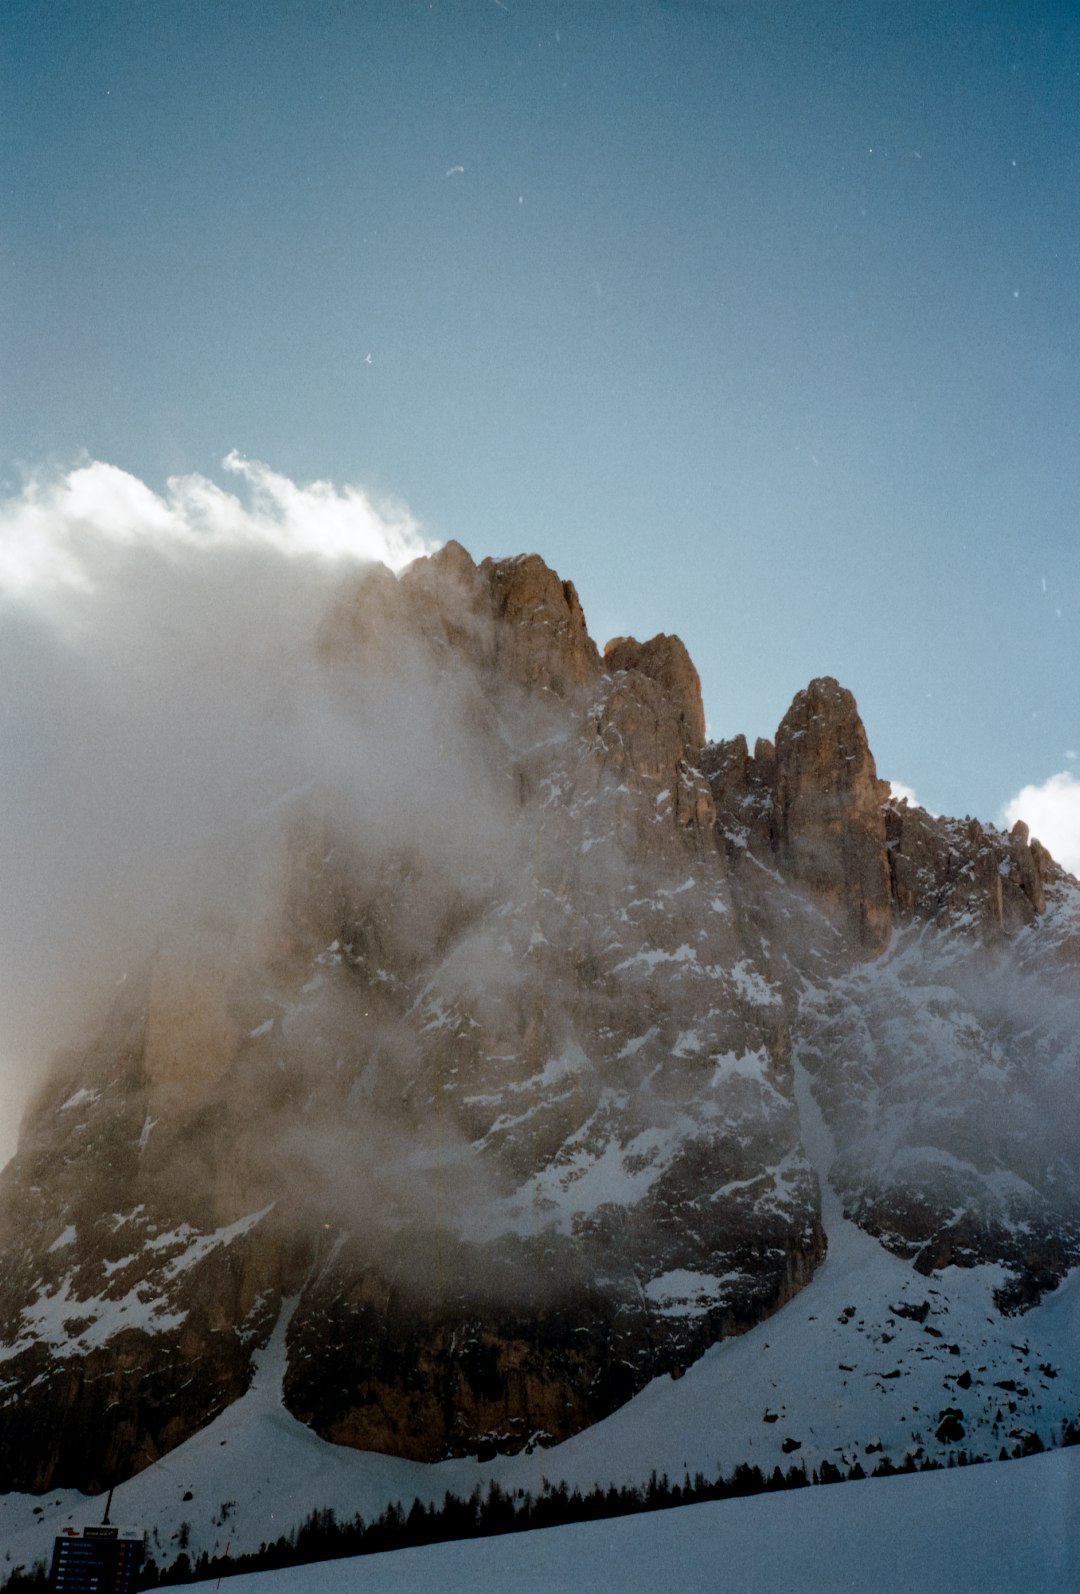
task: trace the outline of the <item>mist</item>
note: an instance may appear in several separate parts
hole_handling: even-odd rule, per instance
[[[683,931],[664,909],[649,919],[652,886],[684,884],[687,858],[674,832],[630,861],[612,823],[622,776],[580,738],[584,704],[496,664],[492,612],[474,612],[450,565],[398,583],[393,573],[433,548],[401,506],[375,505],[357,489],[299,488],[263,467],[228,456],[239,495],[196,476],[170,481],[163,496],[111,466],[90,461],[52,479],[35,478],[0,509],[0,662],[4,683],[0,940],[7,976],[0,1006],[0,1158],[15,1151],[19,1115],[40,1089],[46,1119],[89,1082],[102,1087],[124,1066],[124,1033],[145,1013],[138,1114],[124,1130],[161,1188],[222,1203],[206,1221],[228,1221],[287,1192],[292,1227],[349,1229],[358,1245],[411,1228],[478,1228],[477,1211],[499,1208],[508,1231],[521,1222],[519,1190],[595,1111],[604,1082],[625,1084],[613,1022],[644,1035],[657,997],[652,987],[614,993],[587,973],[602,965],[616,902],[634,905],[608,961]],[[661,1128],[678,1113],[650,1092],[650,1109]],[[645,798],[646,831],[657,826],[652,795]]]
[[[253,857],[282,822],[292,794],[317,778],[348,780],[355,801],[376,812],[389,789],[400,786],[425,728],[385,703],[374,768],[364,752],[372,740],[343,733],[341,703],[330,694],[316,653],[320,629],[335,595],[377,560],[397,569],[433,547],[402,505],[373,503],[360,489],[296,485],[262,466],[230,454],[223,466],[239,480],[236,494],[200,476],[173,478],[162,496],[114,466],[88,460],[67,471],[30,477],[0,508],[0,872],[0,1163],[14,1150],[19,1116],[57,1048],[85,1034],[119,983],[175,925],[181,901],[205,914],[219,899],[233,903]]]
[[[1067,947],[1055,947],[1055,926],[1053,920],[996,947],[930,926],[909,926],[898,934],[880,959],[844,973],[825,990],[806,992],[799,1044],[815,1078],[839,1153],[833,1176],[853,1202],[888,1189],[933,1189],[944,1210],[969,1208],[1006,1232],[1025,1232],[1051,1214],[1061,1233],[1069,1232],[1080,1206],[1080,1106],[1075,1095],[1080,1007]]]

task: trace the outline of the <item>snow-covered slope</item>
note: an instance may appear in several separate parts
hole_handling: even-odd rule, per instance
[[[687,1507],[639,1516],[429,1547],[236,1578],[221,1585],[232,1594],[350,1594],[359,1587],[371,1594],[414,1594],[419,1588],[464,1594],[491,1589],[503,1594],[568,1594],[586,1588],[598,1594],[652,1594],[674,1588],[686,1594],[838,1594],[842,1589],[867,1594],[1057,1594],[1080,1585],[1080,1448],[1008,1463],[847,1484]]]
[[[440,1502],[447,1489],[467,1497],[479,1482],[539,1491],[545,1479],[575,1485],[643,1483],[653,1470],[679,1480],[685,1472],[729,1473],[743,1460],[770,1470],[804,1461],[809,1472],[826,1459],[847,1470],[857,1461],[868,1474],[884,1454],[899,1465],[908,1454],[947,1461],[961,1452],[991,1459],[1029,1443],[1032,1433],[1051,1446],[1060,1438],[1062,1422],[1080,1414],[1080,1273],[1074,1273],[1021,1319],[1001,1315],[992,1299],[1003,1269],[950,1267],[926,1279],[843,1216],[836,1192],[822,1179],[828,1254],[811,1283],[769,1321],[714,1347],[679,1378],[659,1377],[629,1404],[561,1445],[482,1463],[464,1458],[426,1465],[326,1444],[280,1405],[287,1307],[259,1361],[259,1373],[251,1390],[187,1444],[116,1489],[113,1518],[143,1525],[155,1558],[168,1564],[186,1541],[192,1552],[248,1551],[296,1527],[316,1507],[373,1518],[392,1500]],[[0,1534],[18,1563],[41,1556],[60,1526],[100,1519],[102,1503],[68,1492],[0,1497]],[[834,1160],[831,1138],[813,1098],[808,1074],[800,1070],[796,1083],[807,1149],[822,1171]]]

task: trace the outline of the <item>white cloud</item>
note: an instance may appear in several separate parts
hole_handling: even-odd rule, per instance
[[[401,698],[369,769],[353,723],[342,727],[340,706],[320,671],[316,646],[324,616],[374,560],[398,569],[432,547],[401,505],[376,503],[359,488],[297,483],[232,453],[223,465],[240,483],[239,496],[196,474],[173,478],[162,495],[117,467],[90,459],[63,473],[38,473],[0,504],[0,1004],[0,1165],[10,1150],[18,1114],[46,1059],[98,998],[144,958],[169,919],[170,905],[208,872],[211,892],[228,901],[245,882],[246,836],[278,822],[276,803],[318,771],[331,779],[351,757],[350,784],[377,815],[410,816],[400,792],[439,787],[420,754],[437,744],[435,729]]]
[[[1051,776],[1040,785],[1028,785],[1021,789],[1002,809],[1002,818],[1009,827],[1021,818],[1028,826],[1031,832],[1051,853],[1060,864],[1074,874],[1080,874],[1080,779],[1066,770]]]
[[[0,503],[0,594],[27,599],[60,588],[90,590],[122,553],[154,553],[167,557],[195,552],[252,551],[328,561],[382,562],[396,570],[433,548],[405,507],[395,503],[375,503],[361,488],[317,482],[302,486],[233,451],[223,461],[224,468],[247,484],[248,503],[199,474],[171,477],[163,497],[118,467],[92,460],[60,475],[33,475],[19,495]]]
[[[912,806],[921,806],[913,788],[903,783],[889,780],[891,796],[896,800],[905,800]]]

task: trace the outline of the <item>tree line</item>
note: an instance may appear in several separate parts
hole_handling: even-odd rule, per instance
[[[899,1467],[882,1454],[869,1475],[858,1460],[841,1467],[826,1458],[808,1472],[804,1463],[766,1472],[753,1463],[739,1463],[731,1474],[708,1478],[700,1472],[676,1482],[654,1471],[645,1485],[595,1486],[586,1491],[544,1481],[540,1493],[502,1488],[496,1481],[464,1498],[448,1491],[440,1505],[415,1499],[407,1512],[400,1502],[391,1502],[378,1517],[368,1522],[361,1514],[341,1521],[332,1508],[314,1509],[299,1527],[254,1551],[233,1555],[189,1554],[185,1548],[167,1566],[147,1557],[137,1585],[142,1590],[347,1557],[367,1555],[430,1544],[579,1523],[782,1490],[975,1464],[991,1459],[961,1450],[944,1462],[907,1454]],[[27,1572],[19,1568],[0,1587],[1,1594],[45,1594],[50,1584],[44,1563]],[[1061,1445],[1080,1445],[1080,1421],[1063,1423]],[[1034,1434],[1026,1445],[1014,1447],[1012,1457],[1044,1449]],[[1010,1453],[1002,1448],[999,1459],[1011,1459]]]

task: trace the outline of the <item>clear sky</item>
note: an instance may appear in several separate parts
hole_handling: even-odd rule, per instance
[[[1080,12],[1074,3],[925,0],[5,0],[0,32],[3,231],[0,243],[0,479],[13,496],[26,469],[68,469],[84,451],[162,490],[170,474],[200,472],[228,486],[219,462],[232,448],[301,483],[323,478],[403,500],[430,538],[458,537],[476,557],[535,549],[578,586],[594,636],[678,631],[700,668],[711,734],[771,734],[792,696],[812,675],[834,673],[857,694],[882,774],[910,785],[931,808],[993,819],[1020,787],[1050,781],[1073,803],[1080,736],[1080,350]]]

